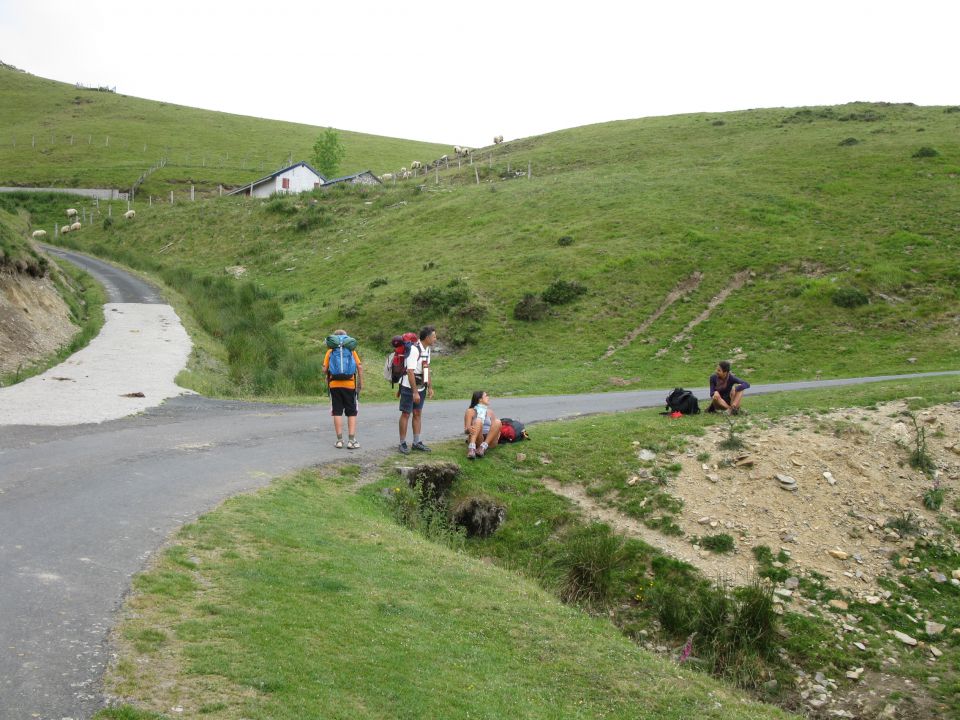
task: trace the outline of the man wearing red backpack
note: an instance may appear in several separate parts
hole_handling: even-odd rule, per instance
[[[406,372],[400,381],[399,453],[407,454],[412,450],[430,453],[431,449],[422,442],[421,435],[423,406],[427,397],[433,397],[433,390],[430,375],[430,362],[431,348],[436,341],[436,332],[433,326],[427,325],[420,330],[418,342],[411,345],[406,361]],[[413,442],[411,446],[407,445],[406,438],[411,416],[413,429]]]

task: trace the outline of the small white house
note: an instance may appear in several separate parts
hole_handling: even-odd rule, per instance
[[[232,191],[230,195],[245,195],[260,198],[265,198],[277,193],[299,193],[312,190],[325,184],[327,180],[306,162],[299,162]]]

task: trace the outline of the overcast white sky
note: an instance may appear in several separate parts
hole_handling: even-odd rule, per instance
[[[427,141],[484,146],[497,134],[513,139],[596,122],[677,113],[840,103],[863,100],[943,105],[960,103],[957,54],[960,5],[956,0],[838,0],[688,1],[588,0],[575,3],[509,1],[253,0],[165,0],[114,2],[95,0],[0,0],[0,59],[33,74],[66,82],[114,86],[124,94],[215,110]]]

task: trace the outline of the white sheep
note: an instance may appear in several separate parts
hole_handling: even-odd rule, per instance
[[[78,213],[78,211],[74,208],[70,208],[66,210],[66,216],[69,218],[73,218],[77,217]]]
[[[455,145],[453,149],[454,149],[454,151],[455,155],[459,157],[462,153],[463,148],[459,145]]]
[[[409,171],[404,169],[400,176],[402,180],[403,179],[408,179],[412,177],[412,173]]]
[[[465,157],[470,155],[472,150],[468,147],[463,147],[461,148],[461,152],[460,154]]]
[[[131,209],[131,210],[126,211],[123,215],[124,218],[128,220],[132,219],[136,216],[135,210]]]
[[[501,144],[503,141],[503,135],[499,135],[493,138],[494,145],[495,144]]]
[[[447,154],[444,154],[439,158],[438,163],[447,163],[449,159]]]
[[[385,174],[381,175],[379,179],[384,182],[386,182],[394,180],[394,174],[392,173],[383,173]]]
[[[81,229],[81,223],[79,221],[72,223],[70,226],[70,230],[73,231],[77,231]]]
[[[39,229],[32,232],[32,237],[35,239],[41,239],[45,238],[47,234],[45,230]]]
[[[420,169],[422,168],[422,164],[419,160],[415,160],[411,162],[411,169],[416,170]]]
[[[61,235],[69,233],[71,230],[71,226],[69,225],[64,225],[60,230]]]

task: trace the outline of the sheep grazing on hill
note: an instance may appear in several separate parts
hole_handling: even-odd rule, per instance
[[[459,145],[455,145],[453,149],[456,156],[459,157],[462,153],[463,148]]]
[[[394,180],[394,174],[392,173],[386,173],[378,177],[383,182],[391,181]]]
[[[39,229],[32,232],[32,239],[41,239],[45,238],[47,234],[45,230]]]
[[[502,143],[503,141],[503,135],[499,135],[493,138],[493,143],[497,145]]]
[[[437,164],[443,163],[447,163],[449,159],[447,154],[445,154],[441,156],[437,162]]]
[[[415,160],[411,162],[411,169],[416,170],[420,169],[422,168],[422,164],[419,160]]]
[[[412,173],[409,171],[404,169],[400,176],[401,179],[408,179],[412,177]]]
[[[461,152],[460,154],[465,157],[469,156],[472,152],[470,148],[468,147],[463,147],[461,148]]]
[[[78,220],[78,222],[75,222],[70,225],[70,230],[73,231],[77,231],[81,229],[81,224]]]
[[[124,219],[130,220],[134,218],[136,214],[134,209],[133,211],[133,209],[126,211],[123,215]]]
[[[74,208],[70,208],[66,210],[66,214],[67,218],[73,218],[77,217],[78,213],[78,211]]]
[[[71,230],[71,226],[69,225],[64,225],[60,230],[61,235],[69,233]]]

